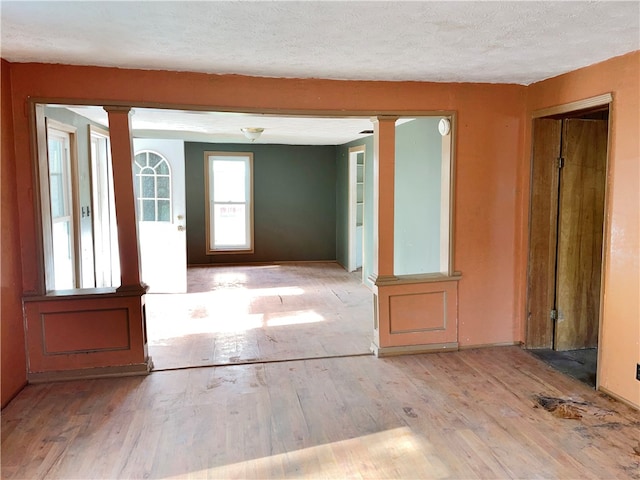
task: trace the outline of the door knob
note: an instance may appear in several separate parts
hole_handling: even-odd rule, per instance
[[[178,231],[183,232],[181,231],[185,231],[185,227],[182,225],[178,225],[177,227]]]

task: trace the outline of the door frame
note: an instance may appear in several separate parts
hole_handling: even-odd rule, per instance
[[[613,113],[613,96],[610,92],[598,96],[534,111],[531,114],[531,141],[529,159],[529,187],[528,210],[527,276],[525,286],[525,298],[524,311],[525,327],[524,331],[525,337],[525,348],[530,348],[531,340],[529,336],[529,298],[530,288],[531,254],[532,195],[535,179],[533,175],[534,144],[533,139],[535,120],[560,115],[577,113],[594,109],[600,107],[608,107],[607,145],[606,150],[603,234],[600,283],[600,298],[598,316],[598,334],[597,357],[596,388],[599,389],[599,383],[602,352],[601,343],[604,319],[603,315],[605,278],[610,235],[610,190],[609,179],[611,140],[611,129]]]
[[[366,155],[366,146],[364,145],[355,146],[348,149],[348,252],[347,271],[352,272],[356,270],[357,217],[357,162],[358,154]],[[361,262],[364,273],[364,190],[365,186],[364,177],[364,159],[363,161],[363,203],[362,242],[361,253],[362,257]]]

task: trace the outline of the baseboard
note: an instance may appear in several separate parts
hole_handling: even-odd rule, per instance
[[[17,388],[17,389],[6,401],[1,407],[3,409],[10,404],[13,399],[28,385],[28,382],[25,380],[23,384]]]
[[[295,260],[273,261],[265,261],[261,262],[257,261],[239,262],[220,262],[201,264],[188,264],[187,267],[190,268],[225,267],[238,266],[252,267],[282,265],[305,264],[318,264],[323,263],[336,264],[342,266],[336,259],[332,260],[328,259],[326,260]]]
[[[372,343],[371,350],[377,358],[392,356],[407,355],[426,353],[436,353],[450,351],[457,351],[459,348],[457,342],[453,342],[449,343],[430,344],[420,345],[397,346],[391,347],[380,347]]]
[[[153,363],[150,356],[145,363],[119,366],[101,367],[82,369],[46,372],[37,372],[28,374],[28,383],[32,384],[85,379],[120,377],[146,375],[150,373],[153,367]]]
[[[598,386],[597,390],[628,406],[633,409],[637,411],[640,411],[640,406],[635,404],[628,400],[612,392],[606,388],[604,387]]]
[[[466,350],[477,349],[497,347],[521,346],[524,344],[518,340],[514,342],[504,342],[484,344],[466,345],[461,345],[458,350]]]

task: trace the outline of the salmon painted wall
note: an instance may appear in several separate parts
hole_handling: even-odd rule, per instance
[[[0,137],[1,141],[0,188],[1,195],[0,208],[1,230],[0,245],[1,297],[0,301],[1,317],[0,331],[1,341],[1,404],[3,408],[26,383],[25,337],[23,324],[21,298],[22,294],[21,266],[19,252],[20,238],[17,226],[18,216],[17,195],[15,177],[15,160],[13,136],[13,125],[11,101],[10,64],[2,59],[1,68],[1,112]]]
[[[456,111],[458,115],[456,136],[455,269],[462,272],[459,301],[460,345],[465,346],[521,341],[522,305],[515,302],[521,281],[522,253],[516,250],[517,235],[516,220],[523,207],[517,203],[523,196],[517,190],[518,163],[522,161],[526,88],[518,85],[454,84],[407,82],[369,82],[260,78],[229,75],[211,75],[192,73],[36,64],[14,64],[12,68],[16,152],[17,156],[21,231],[24,263],[23,274],[24,291],[37,293],[41,288],[37,266],[32,253],[36,247],[36,234],[31,186],[29,127],[25,106],[27,98],[58,99],[67,103],[117,103],[144,106],[163,105],[172,107],[267,112],[321,114],[409,114],[421,111]]]
[[[526,152],[530,151],[530,116],[533,111],[584,99],[607,93],[613,93],[613,105],[611,111],[611,122],[607,208],[605,214],[604,295],[600,350],[599,382],[602,388],[640,407],[640,382],[635,379],[636,365],[640,360],[640,240],[639,232],[640,209],[640,50],[614,59],[528,86]],[[527,153],[524,165],[528,167],[530,160]],[[528,191],[528,179],[525,174],[521,180],[526,183]]]

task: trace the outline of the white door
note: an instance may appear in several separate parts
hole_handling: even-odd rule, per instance
[[[186,244],[185,171],[184,142],[180,140],[148,139],[134,139],[134,184],[136,193],[142,281],[149,285],[149,293],[187,293]]]

